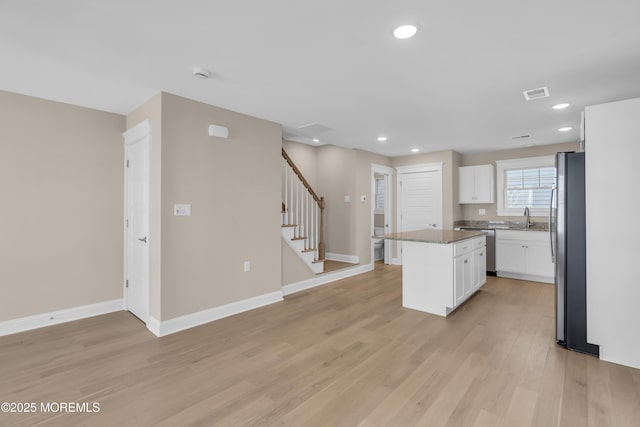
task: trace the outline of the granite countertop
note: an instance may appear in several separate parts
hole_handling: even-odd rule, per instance
[[[447,229],[426,229],[424,230],[420,230],[405,232],[393,233],[382,236],[382,238],[392,240],[442,244],[447,244],[484,235],[481,231],[462,231]]]
[[[454,222],[454,227],[466,228],[466,229],[489,230],[493,229],[498,230],[507,230],[530,231],[548,231],[548,223],[544,222],[535,222],[527,229],[525,221],[480,221],[462,220]]]

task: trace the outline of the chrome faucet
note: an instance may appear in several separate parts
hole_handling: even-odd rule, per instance
[[[530,214],[529,207],[525,207],[524,211],[524,215],[526,220],[525,226],[527,229],[530,228],[531,224],[530,219]]]

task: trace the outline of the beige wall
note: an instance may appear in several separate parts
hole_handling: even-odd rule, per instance
[[[389,158],[362,150],[353,150],[355,157],[355,169],[351,168],[355,173],[355,195],[352,199],[352,204],[355,204],[355,226],[356,254],[359,258],[360,264],[367,264],[372,262],[371,256],[372,234],[372,211],[373,207],[372,192],[372,176],[371,165],[374,164],[391,167],[391,161]],[[362,203],[360,199],[362,195],[366,196],[366,202]]]
[[[355,208],[356,204],[355,195],[355,175],[354,171],[355,157],[355,150],[329,145],[317,147],[317,164],[318,194],[325,197],[326,202],[325,215],[325,230],[326,252],[347,255],[356,255]],[[344,196],[349,196],[351,200],[348,204],[344,202]]]
[[[283,286],[295,283],[314,278],[316,276],[307,265],[285,241],[281,239],[282,263],[281,261],[282,274],[282,278],[281,282]]]
[[[3,291],[0,300],[0,321],[122,298],[123,294],[123,165],[124,155],[122,133],[125,129],[125,120],[123,116],[0,91],[0,193],[3,199],[0,214],[0,279]]]
[[[169,94],[162,93],[162,284],[161,321],[280,290],[281,286],[281,250],[280,217],[281,154],[282,136],[280,125]],[[207,129],[211,123],[229,127],[229,140],[208,136]],[[174,217],[171,212],[175,203],[192,203],[192,217]],[[243,272],[243,261],[251,261],[251,272]]]
[[[503,160],[550,155],[563,151],[579,151],[579,143],[566,143],[564,144],[558,144],[542,146],[538,146],[516,149],[462,155],[462,161],[461,166],[470,166],[484,164],[493,164],[495,167],[495,160]],[[522,215],[518,217],[497,216],[497,203],[492,204],[465,204],[461,205],[463,219],[484,221],[493,220],[507,221],[512,220],[518,221],[523,219]],[[478,209],[486,209],[486,215],[482,216],[478,214]],[[534,221],[547,221],[546,217],[535,217]]]
[[[459,184],[459,180],[458,169],[462,162],[462,154],[452,151],[452,155],[451,160],[452,167],[451,171],[452,175],[451,186],[452,196],[450,200],[451,206],[451,214],[453,222],[464,219],[463,207],[458,202]]]
[[[150,286],[149,290],[150,304],[150,315],[156,319],[160,319],[161,307],[161,272],[162,260],[161,256],[162,240],[162,211],[161,207],[162,173],[162,95],[159,93],[127,115],[127,130],[148,119],[150,121],[151,133],[151,142],[150,157],[151,161],[150,176],[150,236],[149,240],[150,248]]]
[[[318,187],[317,172],[318,165],[317,164],[317,147],[292,141],[284,140],[282,142],[282,146],[294,163],[302,173],[307,181],[316,192]]]

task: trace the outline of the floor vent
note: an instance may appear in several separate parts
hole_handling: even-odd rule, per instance
[[[528,101],[543,98],[545,98],[549,96],[549,91],[547,87],[543,87],[541,88],[540,88],[524,91],[523,94],[526,100]]]

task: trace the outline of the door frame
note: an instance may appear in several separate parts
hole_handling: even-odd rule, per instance
[[[399,166],[395,168],[397,173],[396,186],[397,196],[396,209],[397,215],[396,232],[402,232],[402,224],[401,220],[402,216],[402,179],[403,175],[425,172],[438,172],[440,175],[440,182],[441,184],[439,189],[440,203],[440,215],[439,217],[440,227],[443,227],[443,207],[442,171],[444,164],[442,161],[408,166]],[[396,247],[397,257],[393,259],[393,264],[398,265],[402,264],[402,241],[396,241]]]
[[[384,209],[385,233],[391,233],[392,217],[392,181],[395,170],[391,167],[375,164],[371,164],[371,219],[370,223],[371,227],[371,236],[374,236],[375,228],[375,214],[376,190],[375,173],[384,175],[385,183],[385,207]],[[392,264],[390,246],[385,241],[384,250],[384,264]],[[373,241],[371,244],[371,261],[373,265],[375,263],[374,248]]]
[[[124,185],[123,232],[124,242],[123,295],[124,309],[128,311],[128,290],[127,286],[128,274],[128,228],[127,224],[128,216],[128,169],[127,165],[128,159],[128,147],[137,143],[146,144],[145,159],[149,166],[147,178],[147,213],[150,218],[150,203],[151,165],[150,161],[151,141],[151,127],[150,120],[147,119],[122,133],[124,141],[124,161],[123,163]],[[148,282],[146,287],[147,291],[147,302],[146,319],[139,319],[148,324],[150,316],[150,256],[147,255],[148,264],[146,265]],[[149,234],[150,226],[150,222],[148,217],[146,234],[148,241],[146,248],[150,255],[150,251],[151,239]]]

